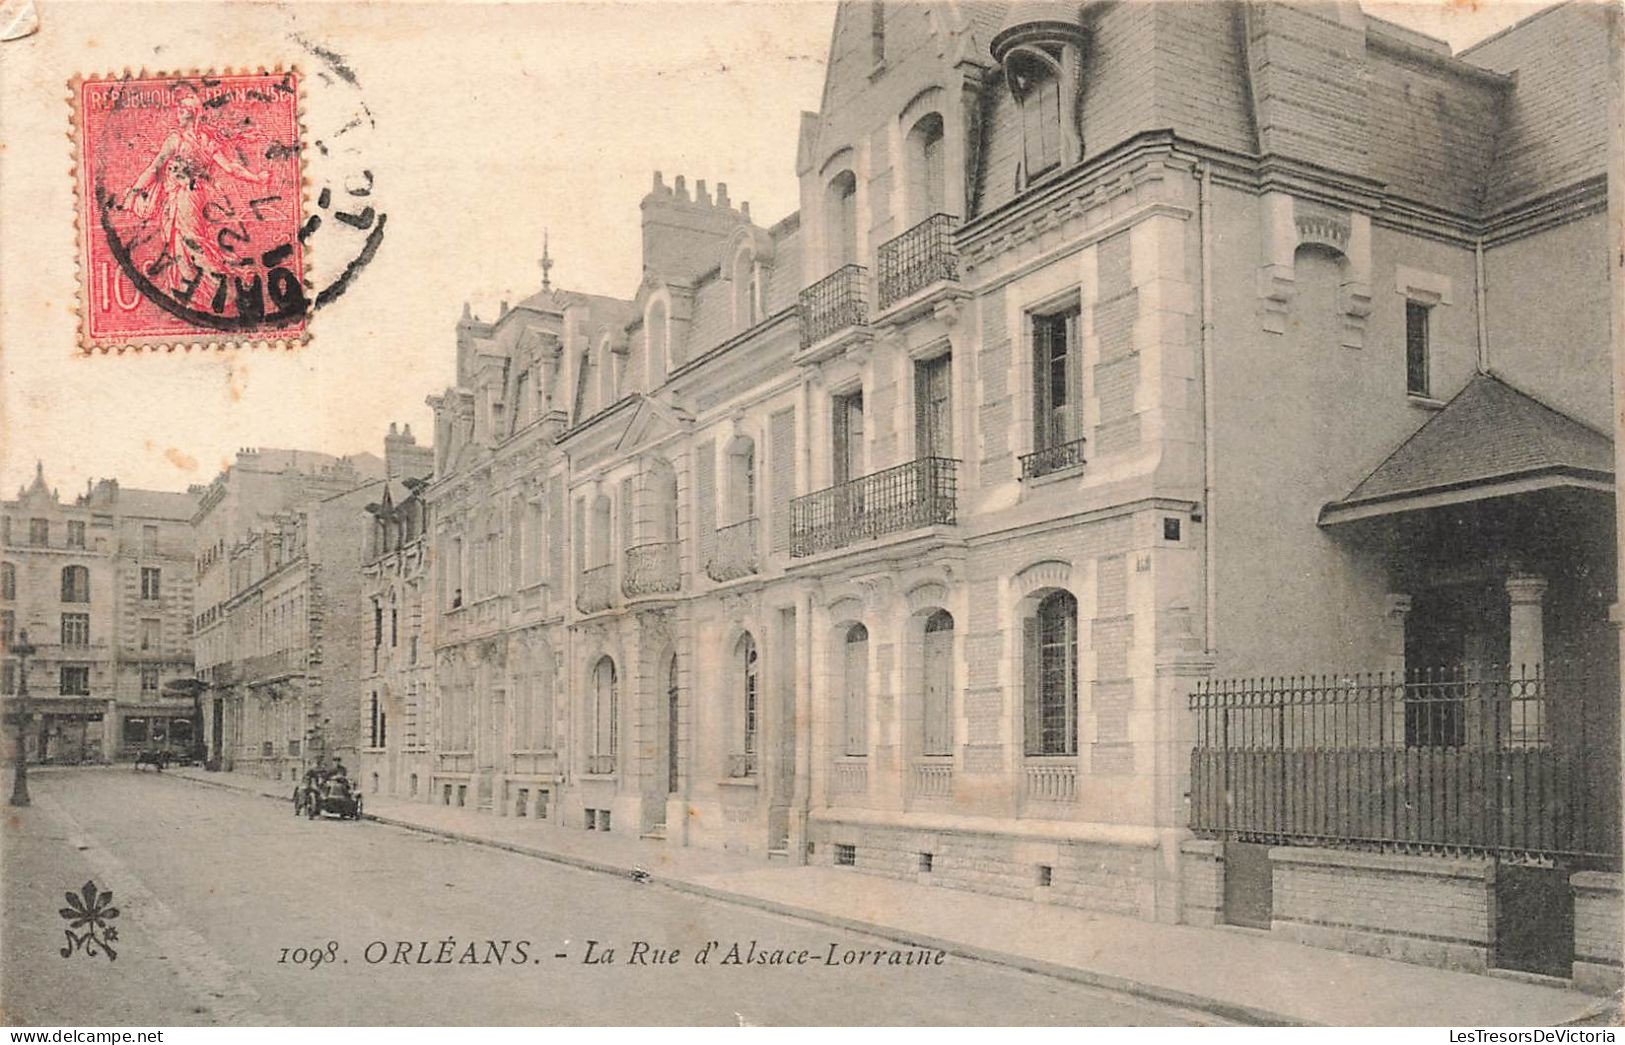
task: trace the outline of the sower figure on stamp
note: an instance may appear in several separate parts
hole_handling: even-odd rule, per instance
[[[271,178],[270,170],[252,171],[231,156],[225,141],[201,122],[201,102],[194,96],[183,96],[177,104],[178,129],[169,134],[146,169],[123,195],[121,206],[145,220],[156,212],[163,249],[160,258],[170,259],[161,278],[170,290],[185,293],[199,282],[203,270],[227,272],[226,260],[206,231],[206,211],[211,201],[210,185],[215,167],[247,182],[265,185]]]

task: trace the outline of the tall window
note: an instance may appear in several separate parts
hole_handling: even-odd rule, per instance
[[[933,359],[917,362],[915,371],[916,457],[952,458],[950,356],[943,355]]]
[[[61,617],[61,641],[64,646],[87,646],[90,641],[90,616],[86,613],[64,613]]]
[[[871,56],[873,63],[877,66],[883,63],[885,59],[885,9],[883,0],[870,0],[870,28]]]
[[[1431,308],[1425,304],[1414,301],[1406,301],[1406,387],[1409,394],[1419,396],[1430,396],[1429,333]]]
[[[1032,317],[1033,344],[1034,450],[1042,450],[1071,442],[1081,437],[1081,349],[1078,330],[1080,309],[1072,308],[1062,312]]]
[[[1034,617],[1024,620],[1024,698],[1025,754],[1030,755],[1074,755],[1078,749],[1077,606],[1075,598],[1068,592],[1056,590],[1041,600]]]
[[[730,522],[739,522],[756,516],[756,474],[754,444],[750,437],[740,436],[731,443],[729,449],[729,480],[728,493]]]
[[[82,521],[72,520],[67,523],[66,547],[82,549],[86,547],[86,524]]]
[[[380,602],[375,598],[373,602],[373,645],[375,649],[382,645],[382,631],[383,611]]]
[[[90,691],[89,676],[89,667],[85,665],[62,665],[59,670],[59,694],[64,695],[89,695]]]
[[[941,114],[931,113],[917,121],[908,134],[909,180],[908,184],[910,218],[912,224],[916,224],[935,214],[947,212],[943,122]]]
[[[529,381],[529,372],[521,369],[516,376],[515,389],[515,399],[514,426],[515,430],[523,427],[531,420],[531,411]]]
[[[748,329],[761,319],[761,306],[754,254],[747,248],[743,248],[735,256],[731,277],[733,285],[735,328],[739,330]]]
[[[160,669],[155,665],[143,665],[140,669],[140,688],[143,695],[149,697],[159,691],[160,679]]]
[[[649,308],[645,321],[645,334],[648,358],[649,385],[651,389],[663,383],[668,370],[668,334],[667,311],[665,305],[657,302]],[[670,363],[672,370],[682,364],[674,353]]]
[[[1021,111],[1024,181],[1029,183],[1035,178],[1059,166],[1061,161],[1061,138],[1060,69],[1053,59],[1029,50],[1013,53],[1007,63],[1008,82]]]
[[[10,610],[0,611],[0,641],[8,650],[13,644],[15,633],[15,612]]]
[[[679,792],[680,759],[679,754],[680,694],[677,654],[674,650],[668,657],[666,664],[667,732],[666,742],[668,795]]]
[[[16,599],[16,573],[14,564],[8,562],[0,564],[0,598],[11,600]]]
[[[144,525],[142,529],[142,555],[147,556],[156,556],[158,552],[158,527],[154,525]]]
[[[847,630],[843,650],[844,728],[844,752],[849,756],[863,756],[867,754],[867,656],[868,634],[863,624],[854,624]]]
[[[48,546],[50,525],[48,519],[40,518],[34,518],[30,520],[29,533],[29,543],[34,546]]]
[[[63,568],[61,575],[61,602],[90,602],[90,575],[87,567],[80,565],[71,565]]]
[[[611,658],[606,656],[600,658],[593,670],[592,679],[593,710],[592,753],[601,758],[612,759],[616,756],[618,747],[618,686],[615,666]]]
[[[380,748],[385,746],[385,713],[381,706],[378,692],[372,691],[370,698],[370,747]]]
[[[856,182],[855,175],[850,171],[843,171],[830,181],[826,194],[826,232],[831,270],[858,262]]]
[[[838,485],[863,475],[864,443],[864,420],[863,397],[860,391],[834,397],[832,422],[833,438],[833,483]]]
[[[610,564],[613,560],[612,537],[612,506],[610,496],[600,495],[593,503],[591,522],[591,535],[588,567],[594,567]]]
[[[953,749],[953,658],[954,619],[946,610],[937,610],[927,618],[924,629],[922,714],[923,722],[922,753],[929,756],[950,755]]]
[[[735,648],[736,669],[740,683],[743,730],[743,751],[747,756],[756,753],[759,718],[759,676],[757,647],[751,635],[747,633],[740,637]]]
[[[16,680],[17,666],[14,661],[7,660],[0,664],[0,694],[10,695],[16,692]]]
[[[141,596],[142,600],[157,600],[161,598],[161,568],[149,567],[143,567],[140,574]]]
[[[148,619],[140,620],[139,643],[140,649],[156,651],[161,648],[162,640],[162,628],[160,619]]]

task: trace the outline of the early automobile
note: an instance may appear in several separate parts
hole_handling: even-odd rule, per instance
[[[307,782],[296,789],[294,796],[294,810],[296,816],[302,812],[311,819],[327,815],[337,816],[341,819],[359,820],[363,811],[363,799],[359,792],[345,776],[330,776],[324,780]]]

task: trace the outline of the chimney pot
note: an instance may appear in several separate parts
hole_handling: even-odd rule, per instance
[[[701,179],[696,181],[696,187],[695,202],[698,203],[709,205],[711,201],[708,194],[705,180]]]
[[[750,205],[748,201],[745,201],[740,204],[740,213],[747,221],[751,218],[750,209]]]
[[[688,197],[687,192],[685,176],[679,175],[675,177],[674,186],[674,193],[677,197],[686,201]]]

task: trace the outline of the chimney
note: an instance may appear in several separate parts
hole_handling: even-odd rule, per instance
[[[652,190],[642,201],[643,270],[669,282],[687,284],[718,264],[724,241],[743,223],[748,221],[748,213],[732,208],[725,183],[717,183],[714,200],[704,180],[696,180],[694,195],[690,198],[686,175],[676,175],[672,191],[666,191],[662,173],[656,171]]]

